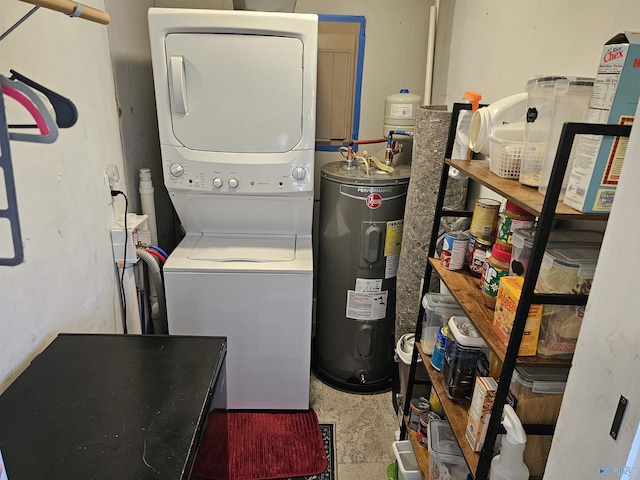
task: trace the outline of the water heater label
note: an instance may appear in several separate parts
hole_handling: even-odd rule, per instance
[[[384,251],[384,256],[387,257],[400,254],[403,231],[403,219],[399,220],[386,222],[386,227]]]
[[[372,279],[356,278],[356,282],[355,289],[356,292],[380,292],[382,287],[383,279]]]
[[[385,269],[385,279],[393,278],[397,276],[403,232],[403,219],[399,219],[401,220],[389,221],[386,224],[384,255],[386,260]]]
[[[386,318],[388,291],[376,292],[357,292],[353,290],[347,291],[346,313],[346,317],[357,320],[378,320]]]

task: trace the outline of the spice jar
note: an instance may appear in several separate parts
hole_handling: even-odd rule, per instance
[[[512,235],[515,230],[522,229],[529,229],[534,226],[535,216],[531,214],[511,201],[507,201],[504,212],[503,213],[498,224],[496,243],[499,243],[504,250],[511,251],[512,247]]]
[[[482,290],[485,303],[489,308],[495,308],[498,289],[501,277],[508,276],[511,253],[503,248],[499,243],[495,243],[491,250],[491,255],[489,259],[485,264],[486,269],[483,276],[482,283]]]

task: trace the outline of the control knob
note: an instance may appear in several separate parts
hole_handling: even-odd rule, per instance
[[[307,173],[304,167],[295,167],[292,172],[292,175],[295,180],[302,180],[306,177]]]
[[[234,189],[238,187],[239,183],[239,182],[236,178],[232,178],[228,180],[228,183],[229,187]]]
[[[169,171],[172,176],[177,177],[181,177],[184,173],[184,166],[178,163],[172,163],[169,168]]]
[[[217,177],[213,179],[213,186],[217,188],[218,188],[222,187],[223,183],[222,179],[221,179],[218,177]]]

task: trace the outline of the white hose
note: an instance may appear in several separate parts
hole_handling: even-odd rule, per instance
[[[149,269],[149,277],[152,284],[156,286],[157,298],[159,300],[151,305],[151,317],[153,324],[155,334],[168,334],[168,325],[166,315],[166,301],[165,297],[161,270],[155,256],[147,252],[142,248],[136,248],[136,253],[137,257],[145,262]]]
[[[141,334],[142,332],[140,317],[138,297],[135,278],[134,264],[128,263],[124,271],[124,276],[122,273],[122,268],[118,267],[118,275],[122,282],[122,289],[124,293],[124,298],[126,305],[126,326],[128,334]]]

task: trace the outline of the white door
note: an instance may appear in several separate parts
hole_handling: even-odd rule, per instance
[[[303,43],[296,38],[261,35],[191,33],[187,34],[170,34],[165,37],[172,126],[175,137],[187,148],[195,150],[237,153],[280,153],[290,151],[302,137]]]

